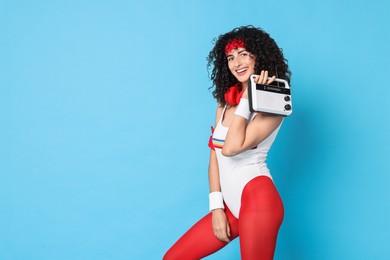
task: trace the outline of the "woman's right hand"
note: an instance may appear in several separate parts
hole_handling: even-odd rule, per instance
[[[225,213],[223,209],[216,209],[212,211],[212,225],[214,232],[215,235],[218,239],[227,243],[231,242],[230,241],[229,236],[230,238],[230,229],[228,221]]]

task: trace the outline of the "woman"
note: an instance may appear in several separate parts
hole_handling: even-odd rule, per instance
[[[260,113],[251,113],[249,109],[248,94],[248,81],[251,74],[256,74],[255,82],[259,84],[271,84],[277,76],[289,82],[291,73],[281,50],[270,36],[263,30],[250,26],[235,29],[219,37],[208,57],[208,68],[213,67],[211,77],[214,87],[213,96],[218,100],[215,129],[209,143],[211,149],[209,166],[210,206],[210,212],[185,233],[165,254],[164,259],[199,259],[219,250],[236,237],[240,235],[240,243],[241,259],[273,259],[278,231],[283,219],[284,211],[282,202],[273,182],[269,171],[265,162],[267,154],[277,134],[283,120],[282,116]]]

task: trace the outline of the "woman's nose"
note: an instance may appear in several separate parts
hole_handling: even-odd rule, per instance
[[[241,64],[241,59],[240,58],[236,58],[235,60],[234,58],[234,67],[238,68]]]

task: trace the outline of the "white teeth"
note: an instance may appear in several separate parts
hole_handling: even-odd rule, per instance
[[[238,74],[239,73],[243,72],[247,70],[247,68],[243,68],[245,69],[237,70]]]

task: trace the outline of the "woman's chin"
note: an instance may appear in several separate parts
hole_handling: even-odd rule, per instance
[[[237,78],[238,81],[242,84],[247,84],[249,80],[249,76],[248,78]]]
[[[236,78],[239,82],[244,83],[249,81],[250,76],[251,75],[247,73],[244,75],[240,76],[236,75]]]

